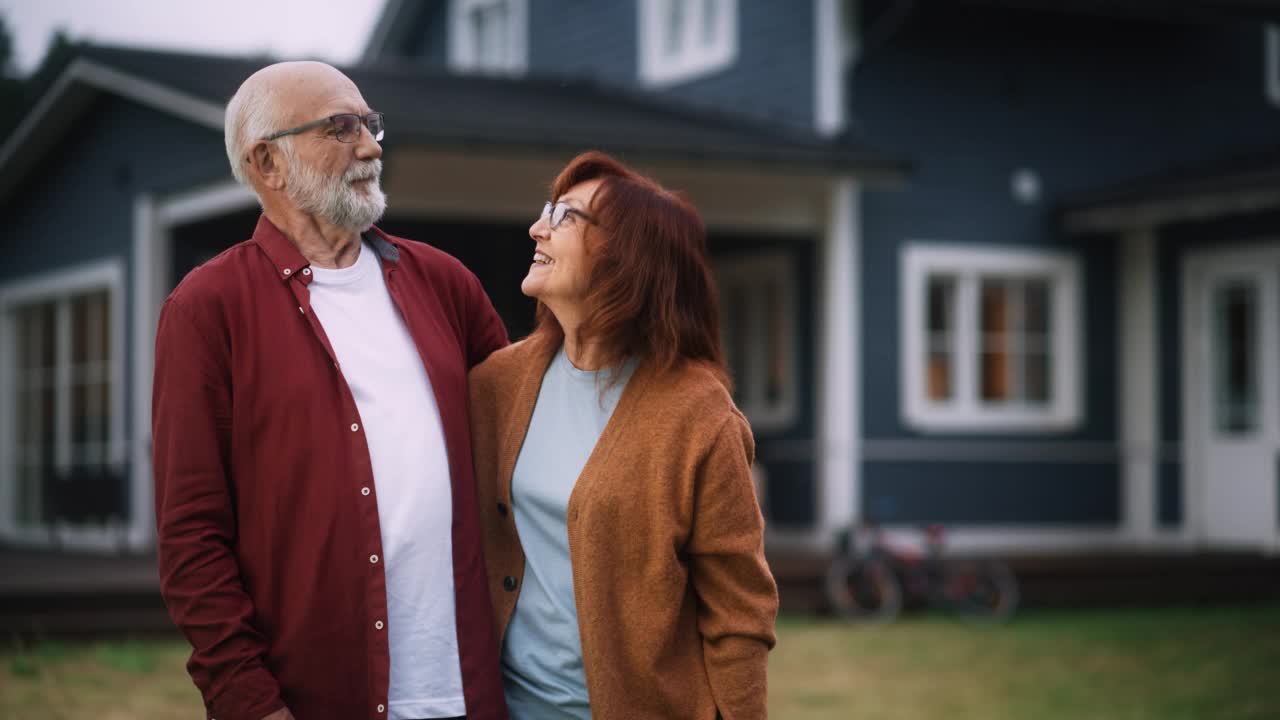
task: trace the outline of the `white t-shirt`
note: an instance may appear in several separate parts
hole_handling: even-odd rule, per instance
[[[442,424],[426,369],[405,324],[387,290],[376,251],[365,243],[354,266],[342,269],[311,268],[310,298],[312,307],[330,341],[355,400],[368,443],[377,495],[387,589],[388,617],[381,632],[387,632],[390,652],[389,719],[452,717],[466,715],[457,643],[451,537],[452,515],[451,484]]]

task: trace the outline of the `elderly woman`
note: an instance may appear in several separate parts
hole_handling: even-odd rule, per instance
[[[474,451],[487,566],[502,654],[505,691],[512,718],[762,718],[766,716],[766,654],[775,643],[776,587],[763,554],[763,522],[751,480],[753,441],[748,423],[732,402],[719,339],[717,296],[708,266],[702,221],[691,204],[601,153],[587,153],[575,158],[553,183],[552,197],[529,232],[536,245],[522,292],[538,300],[537,327],[530,337],[494,354],[470,374]]]

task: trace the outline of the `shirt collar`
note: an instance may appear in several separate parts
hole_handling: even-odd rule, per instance
[[[278,277],[284,282],[297,276],[309,283],[311,273],[307,269],[310,264],[297,247],[262,213],[254,232],[253,239],[264,252],[272,263]],[[363,233],[363,238],[384,262],[398,263],[400,254],[398,242],[375,226]]]

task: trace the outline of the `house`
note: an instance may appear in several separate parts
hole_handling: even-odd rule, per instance
[[[1240,0],[1188,3],[959,0],[887,1],[656,0],[581,2],[546,0],[388,0],[353,79],[388,120],[384,184],[390,197],[387,230],[438,245],[475,270],[516,338],[531,328],[532,306],[517,290],[528,258],[527,230],[557,170],[581,148],[605,149],[688,194],[704,214],[723,301],[725,342],[740,405],[753,423],[774,548],[822,549],[839,527],[866,516],[904,534],[923,522],[945,522],[963,548],[1004,554],[1147,550],[1280,550],[1280,376],[1270,372],[1280,355],[1280,42],[1265,3]],[[5,542],[146,551],[153,545],[148,433],[151,354],[158,304],[185,271],[249,234],[257,211],[251,194],[231,181],[221,143],[222,105],[243,78],[267,61],[82,45],[51,61],[66,67],[0,151],[0,217],[9,229],[0,244],[0,531]]]
[[[63,69],[0,151],[0,213],[9,228],[0,245],[0,536],[7,545],[144,552],[154,547],[149,431],[152,354],[158,306],[184,273],[250,233],[258,211],[251,193],[231,180],[222,141],[223,105],[242,80],[268,61],[81,45],[50,61]],[[904,176],[903,162],[854,142],[834,141],[811,130],[693,107],[628,89],[550,77],[478,76],[390,60],[348,70],[369,101],[388,116],[384,181],[392,206],[382,225],[392,232],[432,243],[458,256],[476,271],[516,337],[532,328],[532,305],[518,291],[531,249],[527,231],[559,169],[582,148],[604,148],[688,191],[700,207],[715,242],[728,248],[784,245],[797,236],[845,251],[855,246],[856,210],[849,187],[865,182],[896,182]]]
[[[773,545],[819,546],[852,518],[872,518],[902,531],[927,522],[946,522],[961,547],[1004,553],[1134,550],[1280,550],[1280,496],[1274,459],[1280,446],[1280,391],[1265,370],[1277,358],[1277,231],[1271,190],[1280,132],[1280,39],[1270,25],[1280,14],[1264,2],[841,1],[669,0],[590,4],[524,0],[460,0],[444,3],[390,3],[365,56],[467,73],[583,77],[730,114],[815,131],[838,142],[861,140],[912,162],[907,182],[885,186],[854,178],[826,204],[856,225],[846,247],[799,227],[791,238],[714,244],[726,317],[726,347],[739,384],[738,399],[758,435],[758,465],[767,477]]]

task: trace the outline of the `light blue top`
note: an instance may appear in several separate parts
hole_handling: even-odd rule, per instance
[[[571,364],[562,347],[546,371],[522,448],[512,474],[512,505],[517,529],[526,559],[523,585],[505,636],[502,663],[506,699],[512,720],[587,719],[591,718],[577,619],[566,517],[570,495],[636,366],[634,362],[625,364],[620,381],[610,386],[614,371],[581,371]]]

